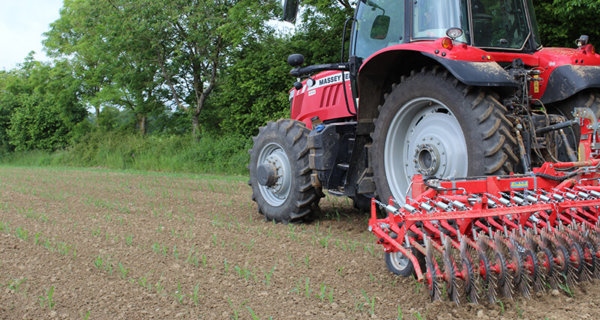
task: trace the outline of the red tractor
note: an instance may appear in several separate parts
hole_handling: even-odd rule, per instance
[[[359,0],[352,21],[349,61],[301,67],[304,59],[300,54],[290,55],[291,74],[299,79],[290,92],[291,118],[268,123],[254,139],[249,168],[253,199],[266,219],[281,222],[297,221],[310,216],[316,210],[324,187],[331,195],[351,197],[358,207],[367,207],[372,196],[386,202],[391,197],[404,204],[409,195],[414,175],[422,175],[426,179],[527,173],[546,162],[577,161],[580,129],[573,116],[574,107],[587,107],[597,113],[600,107],[600,57],[584,35],[576,41],[577,49],[541,47],[532,0]],[[290,0],[285,3],[285,19],[294,20],[298,0]]]

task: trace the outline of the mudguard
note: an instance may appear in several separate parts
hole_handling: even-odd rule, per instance
[[[482,62],[454,60],[443,58],[437,55],[424,52],[422,54],[436,61],[446,68],[456,78],[463,83],[470,86],[497,87],[517,87],[518,84],[511,75],[502,68],[498,63],[491,61]]]
[[[585,89],[592,88],[600,88],[600,66],[572,65],[565,65],[555,68],[549,77],[547,87],[541,99],[545,104],[563,100]]]

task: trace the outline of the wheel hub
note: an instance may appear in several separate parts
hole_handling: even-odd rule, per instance
[[[277,182],[278,178],[277,171],[277,167],[271,163],[264,163],[259,165],[257,169],[257,179],[260,184],[267,187],[272,187]]]
[[[263,148],[260,152],[257,167],[257,180],[259,184],[259,188],[265,200],[272,206],[280,206],[286,201],[291,189],[292,180],[291,165],[286,153],[282,147],[276,143],[270,143]]]
[[[443,145],[438,141],[432,137],[430,137],[428,142],[418,145],[415,151],[413,162],[416,170],[420,173],[425,176],[434,176],[440,167],[440,163],[444,163],[444,159],[442,159],[440,151],[438,149],[439,146],[443,150]]]

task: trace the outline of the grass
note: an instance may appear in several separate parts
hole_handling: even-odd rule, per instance
[[[34,151],[9,153],[0,158],[0,164],[18,166],[37,166],[62,168],[66,166],[87,167],[100,167],[123,170],[154,171],[177,173],[198,173],[247,174],[246,164],[249,158],[247,151],[251,146],[251,141],[250,137],[228,136],[212,136],[206,135],[195,141],[190,137],[174,136],[141,136],[133,134],[125,134],[113,132],[96,132],[90,134],[80,142],[67,149],[54,152]]]

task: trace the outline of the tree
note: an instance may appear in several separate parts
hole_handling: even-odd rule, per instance
[[[72,77],[70,65],[66,62],[60,62],[53,66],[49,64],[35,61],[30,53],[21,67],[10,74],[11,79],[7,82],[1,96],[0,100],[6,102],[11,114],[7,127],[3,128],[7,135],[9,143],[17,150],[55,150],[67,146],[71,130],[88,115],[86,109],[79,103],[78,94],[79,85],[78,80]]]
[[[52,56],[73,60],[75,74],[82,80],[84,101],[94,106],[97,118],[100,114],[101,106],[117,106],[130,110],[135,114],[139,132],[145,135],[147,118],[150,114],[163,111],[161,81],[158,75],[159,68],[153,59],[152,44],[147,40],[148,36],[143,23],[144,6],[142,2],[121,0],[108,1],[66,0],[59,19],[53,23],[44,43]]]
[[[275,1],[260,2],[248,0],[223,0],[219,1],[195,0],[163,0],[159,1],[150,1],[145,5],[156,9],[150,11],[147,20],[146,30],[151,30],[156,59],[164,81],[169,89],[171,100],[178,109],[191,113],[193,137],[197,137],[200,129],[200,115],[209,97],[216,88],[223,69],[231,63],[234,54],[240,51],[261,33],[264,27],[264,22],[270,15],[275,7]]]
[[[600,15],[600,2],[596,0],[533,0],[542,43],[546,46],[569,47],[574,47],[576,39],[583,34],[589,35],[591,43],[595,43],[600,45],[600,31],[596,24],[597,17]]]

